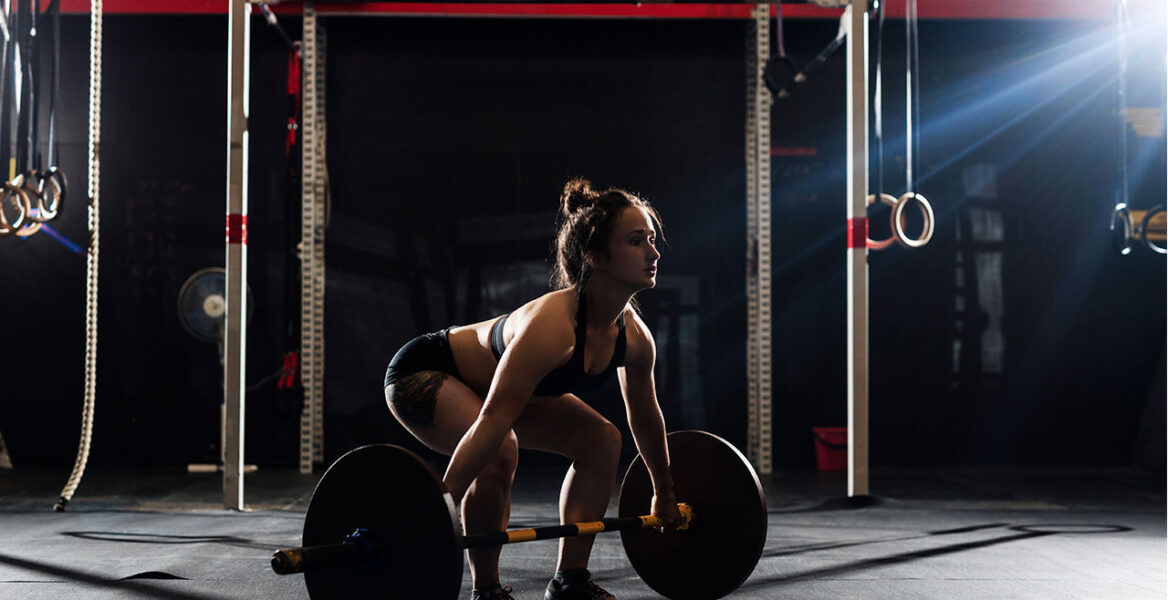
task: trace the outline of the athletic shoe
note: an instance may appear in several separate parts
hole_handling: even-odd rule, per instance
[[[545,595],[545,600],[616,600],[616,597],[591,581],[591,573],[585,569],[566,571],[561,571],[549,582]]]

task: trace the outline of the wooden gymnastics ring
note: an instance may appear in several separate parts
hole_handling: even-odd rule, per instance
[[[28,237],[38,232],[48,218],[42,211],[43,202],[40,189],[40,178],[36,169],[25,173],[18,174],[12,181],[13,186],[22,189],[29,199],[30,210],[28,218],[22,227],[18,228],[14,233],[19,237]]]
[[[687,431],[670,434],[671,471],[677,493],[692,493],[703,505],[678,504],[689,530],[662,534],[648,530],[662,524],[656,515],[630,516],[593,522],[463,536],[454,502],[436,472],[412,451],[386,444],[363,446],[344,455],[329,468],[316,487],[305,518],[303,547],[276,550],[271,565],[277,574],[303,573],[310,598],[315,600],[381,596],[392,586],[395,595],[407,598],[457,599],[462,581],[464,549],[616,531],[646,533],[639,539],[624,539],[630,562],[652,588],[672,599],[717,599],[737,588],[753,570],[761,554],[766,532],[765,496],[753,470],[738,451],[718,437],[702,432]],[[648,474],[639,458],[631,466],[621,490],[622,515],[630,505],[641,509],[651,502],[643,487]],[[672,588],[652,578],[672,566]],[[728,495],[743,489],[748,497],[730,500]]]
[[[1140,239],[1148,248],[1154,252],[1161,254],[1168,254],[1168,247],[1159,246],[1154,243],[1153,238],[1149,238],[1149,230],[1152,220],[1156,215],[1165,213],[1165,205],[1160,204],[1148,209],[1141,220],[1140,231]],[[1163,233],[1155,237],[1162,237]]]
[[[31,214],[29,220],[35,222],[43,222],[47,219],[39,209],[43,203],[40,198],[39,183],[40,178],[37,170],[32,170],[27,172],[17,174],[11,181],[12,185],[23,189],[29,197],[31,207],[34,209]]]
[[[934,231],[934,215],[931,205],[923,195],[915,192],[907,192],[898,199],[897,204],[893,211],[892,220],[893,230],[897,241],[903,246],[909,248],[921,248],[930,241]],[[910,238],[904,230],[904,217],[903,213],[905,206],[912,200],[916,200],[924,218],[924,226],[921,235],[915,239]]]
[[[883,250],[889,247],[896,239],[896,234],[895,230],[887,239],[875,241],[870,238],[866,238],[866,244],[868,248],[875,250]],[[884,192],[880,196],[880,202],[891,207],[895,210],[898,200],[893,196]],[[867,202],[866,206],[870,206],[876,202],[876,194],[870,194],[867,198]]]
[[[0,187],[0,235],[14,234],[21,230],[29,219],[30,214],[33,210],[29,196],[22,187],[15,186],[9,182],[4,182]],[[7,206],[11,206],[17,210],[18,216],[14,219],[10,220],[5,212]]]
[[[1117,251],[1122,255],[1129,255],[1132,249],[1133,223],[1132,214],[1125,203],[1121,203],[1116,205],[1113,211],[1110,228],[1113,234],[1113,238]]]
[[[67,194],[67,180],[64,173],[56,165],[48,168],[38,179],[37,192],[38,208],[45,221],[56,219]]]

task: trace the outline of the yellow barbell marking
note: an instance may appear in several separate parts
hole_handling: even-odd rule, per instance
[[[676,528],[679,530],[688,530],[693,518],[693,509],[688,503],[679,503],[678,507],[680,512],[684,519],[683,523]]]
[[[687,503],[679,503],[678,508],[683,520],[676,529],[680,531],[688,530],[693,520],[693,507]],[[643,528],[657,527],[662,524],[660,517],[653,515],[639,516]]]
[[[506,532],[508,543],[513,543],[537,540],[537,533],[534,528],[510,530]],[[590,535],[606,531],[604,523],[600,521],[574,523],[578,531],[577,535]],[[684,519],[677,529],[682,530],[688,529],[693,519],[693,510],[691,506],[685,503],[681,503],[677,506]],[[662,524],[660,517],[653,515],[639,516],[643,528],[656,527]]]
[[[536,539],[536,531],[533,529],[520,529],[507,532],[508,541],[512,543],[516,542],[531,541]]]
[[[585,535],[603,532],[605,529],[604,522],[596,521],[594,522],[585,522],[576,524],[578,529],[579,535]]]

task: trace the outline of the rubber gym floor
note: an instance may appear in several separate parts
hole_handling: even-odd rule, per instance
[[[939,598],[950,599],[1162,599],[1168,596],[1164,476],[1133,469],[876,469],[871,473],[873,504],[858,509],[846,501],[846,480],[843,472],[791,471],[764,478],[768,507],[768,536],[762,556],[752,575],[730,597],[744,599]],[[18,469],[0,472],[0,599],[125,598],[220,599],[307,598],[302,575],[277,576],[268,564],[275,548],[299,545],[303,516],[319,475],[302,475],[292,470],[262,470],[245,478],[247,512],[224,510],[218,475],[171,472],[90,471],[65,513],[50,510],[67,473]],[[547,465],[521,466],[515,483],[511,528],[555,524],[560,471]],[[512,545],[503,550],[500,570],[518,600],[539,599],[554,567],[555,539]],[[597,538],[590,567],[597,582],[623,600],[659,598],[640,580],[624,555],[619,534],[602,534]],[[469,574],[464,567],[462,598],[469,598]],[[393,598],[394,579],[385,579],[385,598]],[[615,494],[608,516],[616,513]]]

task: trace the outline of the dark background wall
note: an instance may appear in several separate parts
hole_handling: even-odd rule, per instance
[[[398,346],[418,333],[498,315],[546,289],[553,212],[562,182],[575,174],[642,193],[662,211],[669,241],[658,289],[641,295],[644,312],[659,341],[659,393],[670,429],[700,427],[745,444],[744,146],[746,22],[733,21],[518,20],[328,18],[328,143],[331,196],[326,304],[326,452],[330,458],[362,442],[411,442],[385,410],[380,388],[384,366]],[[1126,258],[1114,253],[1107,223],[1115,200],[1115,54],[1109,24],[1089,21],[925,21],[921,23],[921,142],[917,189],[933,201],[937,233],[924,250],[892,249],[870,255],[872,454],[874,464],[1129,464],[1149,451],[1132,452],[1163,419],[1165,276],[1163,258],[1140,249]],[[109,16],[106,21],[99,377],[93,465],[176,465],[212,459],[217,451],[220,388],[216,349],[185,334],[174,311],[179,286],[196,269],[223,264],[225,20],[217,17]],[[784,466],[812,465],[811,427],[845,421],[844,144],[844,66],[841,53],[774,111],[774,146],[813,148],[811,155],[774,157],[775,303],[775,461]],[[1,356],[10,376],[0,396],[0,427],[16,465],[70,465],[75,452],[82,392],[84,260],[41,233],[28,240],[0,239],[0,313],[10,316]],[[248,380],[255,383],[279,367],[298,308],[288,301],[299,208],[290,200],[284,146],[286,52],[273,32],[253,22],[249,276],[256,308],[248,336]],[[61,164],[72,179],[72,201],[53,225],[69,239],[84,240],[87,20],[64,18]],[[299,395],[267,384],[248,394],[248,462],[289,466],[296,461]],[[885,45],[885,189],[904,192],[903,34],[891,19]],[[1133,208],[1165,201],[1163,120],[1158,138],[1129,135]],[[1132,64],[1129,105],[1163,107],[1162,33]],[[804,63],[835,35],[835,21],[800,20],[786,24],[787,51]],[[615,385],[588,400],[619,425],[625,420]],[[873,235],[887,231],[873,212]],[[1150,452],[1163,464],[1163,441]],[[299,22],[283,19],[295,37]]]

